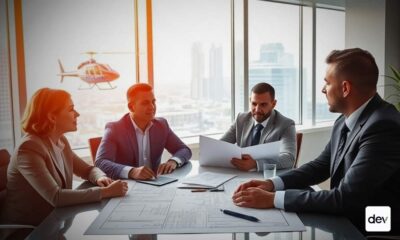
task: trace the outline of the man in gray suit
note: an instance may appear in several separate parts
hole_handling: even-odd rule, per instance
[[[244,154],[241,159],[234,158],[230,161],[235,167],[246,172],[253,169],[261,170],[263,162],[273,163],[277,164],[278,169],[293,167],[295,158],[296,148],[296,134],[294,121],[285,117],[274,108],[276,104],[275,94],[275,90],[270,84],[261,82],[257,84],[252,88],[250,97],[251,111],[244,113],[239,113],[236,120],[227,132],[222,136],[221,140],[231,143],[237,143],[238,146],[243,147],[277,141],[283,141],[280,150],[279,159],[253,159],[250,155]]]
[[[330,111],[342,113],[333,126],[331,139],[322,152],[316,159],[298,168],[285,173],[266,181],[253,180],[239,186],[232,197],[234,202],[237,206],[260,208],[277,208],[295,212],[314,212],[332,214],[340,214],[348,217],[364,234],[366,219],[365,212],[366,206],[391,206],[392,231],[388,234],[398,234],[400,222],[400,115],[393,105],[381,99],[376,90],[378,75],[378,68],[373,57],[370,53],[358,48],[332,51],[326,60],[328,66],[325,79],[325,85],[322,90],[327,98]],[[299,190],[322,182],[330,178],[331,189],[317,192],[306,190]]]
[[[106,126],[105,133],[100,144],[97,152],[95,164],[101,169],[110,177],[115,179],[120,178],[127,178],[144,180],[153,178],[160,174],[170,173],[187,162],[190,158],[192,154],[190,149],[175,135],[164,118],[155,118],[156,108],[156,102],[152,88],[149,84],[140,83],[134,85],[128,89],[127,93],[128,107],[130,112],[122,117],[119,121],[108,123]],[[165,163],[161,163],[161,158],[164,148],[168,150],[173,156]]]

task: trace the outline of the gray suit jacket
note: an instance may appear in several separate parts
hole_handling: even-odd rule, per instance
[[[129,114],[125,114],[119,121],[108,123],[106,126],[104,137],[103,137],[97,152],[95,164],[109,176],[115,179],[119,178],[122,170],[125,166],[139,167],[138,156],[138,146],[134,127],[131,121]],[[177,157],[185,163],[189,160],[192,154],[190,149],[178,138],[169,126],[166,120],[162,118],[156,118],[152,120],[153,124],[149,131],[150,139],[150,146],[151,164],[153,171],[156,171],[161,161],[161,158],[164,148],[168,150],[174,157]]]
[[[379,95],[375,95],[368,104],[360,116],[355,127],[349,134],[342,154],[335,158],[340,136],[340,132],[345,120],[343,115],[338,118],[334,124],[331,139],[321,154],[314,160],[280,176],[284,183],[286,189],[284,203],[285,210],[299,212],[313,212],[337,214],[342,214],[348,217],[360,230],[364,230],[365,206],[390,206],[392,210],[392,230],[395,221],[399,227],[400,191],[400,113],[390,104],[382,100]],[[294,190],[323,182],[330,177],[331,190],[314,192],[301,190]]]
[[[260,139],[260,143],[267,143],[282,140],[282,144],[280,149],[279,160],[272,162],[271,160],[263,159],[255,159],[258,166],[262,166],[262,162],[268,161],[272,163],[276,163],[278,169],[287,168],[292,168],[294,164],[296,149],[296,133],[294,121],[285,117],[276,110],[273,110],[270,116],[270,118],[266,126],[262,131]],[[235,121],[230,128],[221,138],[221,140],[231,143],[235,143],[241,147],[247,147],[248,139],[251,135],[254,122],[251,112],[239,113]]]
[[[90,166],[73,153],[66,138],[62,136],[61,140],[65,145],[63,153],[65,157],[64,165],[65,171],[64,175],[60,170],[55,155],[48,138],[28,134],[22,138],[22,142],[16,150],[11,160],[8,168],[7,195],[1,214],[1,221],[7,223],[15,223],[22,224],[37,225],[52,211],[54,207],[59,207],[77,204],[97,201],[101,201],[100,188],[96,187],[82,190],[72,190],[72,178],[74,174],[95,183],[98,178],[106,175],[100,169]]]

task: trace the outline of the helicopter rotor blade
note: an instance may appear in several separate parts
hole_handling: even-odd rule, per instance
[[[134,52],[128,51],[109,51],[105,52],[99,52],[99,54],[134,54]]]
[[[95,57],[93,56],[99,53],[95,51],[86,51],[88,52],[83,52],[80,54],[85,54],[89,55],[90,59],[91,58]]]

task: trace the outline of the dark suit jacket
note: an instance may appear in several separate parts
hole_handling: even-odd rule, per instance
[[[346,215],[362,232],[365,227],[365,206],[390,206],[392,213],[392,230],[399,220],[400,198],[400,113],[390,104],[382,100],[379,95],[375,95],[368,104],[360,116],[354,128],[349,134],[342,155],[335,158],[340,136],[340,132],[345,120],[343,115],[338,118],[334,124],[331,139],[323,151],[315,160],[303,165],[299,168],[280,175],[287,190],[285,194],[285,210],[299,212],[315,212]],[[320,183],[330,177],[331,190],[314,192],[294,189],[304,188],[308,186]]]
[[[122,170],[125,166],[139,167],[138,162],[138,146],[134,127],[129,114],[125,114],[119,121],[111,122],[106,125],[105,133],[100,144],[97,152],[95,164],[101,169],[110,177],[115,179],[119,178]],[[162,118],[156,118],[152,120],[153,124],[149,131],[150,139],[150,146],[151,164],[153,171],[156,171],[161,161],[161,158],[164,148],[168,150],[174,157],[177,157],[185,163],[189,160],[192,154],[190,149],[178,138],[170,128],[166,120]]]

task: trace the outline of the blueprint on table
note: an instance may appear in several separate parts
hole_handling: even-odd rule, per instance
[[[305,227],[295,213],[291,213],[275,209],[263,210],[237,207],[232,202],[231,196],[233,191],[240,183],[240,179],[233,179],[225,184],[225,192],[210,192],[194,193],[187,189],[177,189],[177,183],[168,184],[162,187],[142,184],[138,184],[133,181],[129,182],[130,190],[126,197],[111,199],[88,229],[85,234],[94,235],[114,235],[137,234],[180,233],[219,233],[242,232],[269,232],[292,231],[305,231]],[[253,222],[223,214],[219,209],[227,209],[253,216],[261,220],[259,222]]]

